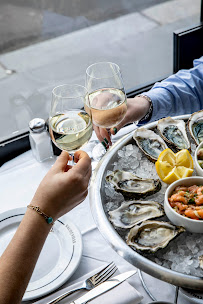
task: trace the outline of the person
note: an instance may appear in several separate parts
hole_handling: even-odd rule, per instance
[[[203,109],[203,56],[200,58],[193,61],[194,67],[188,70],[181,70],[161,82],[155,84],[152,89],[139,95],[134,98],[128,98],[127,103],[128,109],[125,117],[120,124],[111,128],[109,132],[105,129],[94,126],[94,129],[99,140],[105,143],[104,138],[108,140],[107,147],[111,142],[111,134],[115,135],[121,128],[127,124],[139,121],[139,125],[154,121],[167,116],[175,116],[183,114],[189,114]]]
[[[88,155],[83,151],[75,151],[74,158],[76,165],[72,167],[66,164],[71,158],[67,152],[63,151],[40,184],[13,238],[0,258],[0,304],[13,304],[20,303],[30,279],[41,250],[54,221],[72,209],[85,199],[88,185],[91,174],[91,161]]]

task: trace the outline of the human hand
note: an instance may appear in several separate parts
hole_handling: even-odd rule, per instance
[[[35,206],[39,206],[41,210],[50,216],[55,220],[72,209],[84,200],[87,195],[88,189],[87,191],[89,180],[91,176],[91,161],[87,153],[83,151],[79,151],[75,152],[74,156],[75,166],[66,165],[71,158],[67,152],[63,151],[56,161],[55,163],[46,175],[40,184],[32,200],[31,204]]]
[[[136,98],[131,98],[127,99],[127,112],[124,118],[119,125],[112,127],[109,132],[105,129],[94,125],[94,129],[99,141],[103,142],[105,137],[108,141],[109,145],[112,145],[111,138],[111,134],[114,135],[124,126],[128,124],[133,122],[138,121],[143,117],[145,116],[149,109],[150,105],[149,101],[142,97],[134,97]],[[108,144],[107,147],[108,149]]]

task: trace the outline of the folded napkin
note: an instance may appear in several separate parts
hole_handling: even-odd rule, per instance
[[[90,301],[87,303],[96,304],[136,304],[140,303],[143,297],[142,296],[139,292],[126,281],[124,281],[119,285],[105,293]]]
[[[88,302],[88,303],[95,304],[101,304],[99,303],[106,304],[136,304],[140,303],[143,297],[137,290],[126,281],[124,282],[123,282],[119,285],[105,293]],[[50,295],[42,299],[35,302],[32,301],[32,304],[45,304],[66,292],[73,289],[80,287],[80,282],[83,281],[90,276],[103,268],[103,266],[96,270],[94,270],[71,283],[66,287],[57,291]],[[63,300],[60,301],[61,304],[67,304],[77,299],[88,292],[89,291],[83,290],[75,292],[74,293]],[[114,274],[117,275],[118,273]]]

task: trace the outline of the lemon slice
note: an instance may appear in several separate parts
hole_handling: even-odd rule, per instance
[[[161,180],[168,184],[170,184],[178,179],[188,177],[192,175],[194,166],[193,165],[193,160],[188,150],[184,149],[175,154],[171,149],[168,148],[161,152],[157,161],[155,164],[156,170]]]
[[[175,166],[176,158],[175,154],[171,149],[167,148],[168,149],[163,150],[160,154],[158,158],[158,161],[165,162],[169,163],[171,166]]]
[[[168,162],[164,161],[163,162],[159,161],[158,160],[155,164],[156,170],[159,176],[162,180],[172,171],[173,167],[174,166],[171,166]]]
[[[193,162],[193,160],[188,150],[184,149],[182,150],[177,153],[176,154],[176,165],[179,166],[183,166],[187,168],[192,168],[194,167]]]

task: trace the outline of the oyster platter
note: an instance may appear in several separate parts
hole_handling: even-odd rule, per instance
[[[91,203],[91,207],[98,223],[98,227],[107,239],[119,253],[122,251],[122,255],[132,263],[133,257],[135,261],[133,264],[154,276],[181,286],[180,279],[186,278],[186,283],[183,283],[183,287],[194,288],[198,289],[197,283],[199,278],[201,281],[201,289],[203,285],[201,278],[203,277],[203,233],[196,234],[187,232],[184,228],[173,225],[165,215],[163,205],[164,199],[164,195],[168,185],[160,180],[155,167],[155,163],[160,153],[167,148],[171,148],[175,153],[183,149],[188,149],[193,157],[196,147],[203,139],[203,110],[192,114],[174,118],[168,117],[136,129],[133,133],[122,139],[112,147],[103,160],[102,164],[93,177],[94,181],[101,187],[99,200],[101,200],[103,216]],[[115,233],[124,241],[125,245],[119,243]],[[91,198],[96,195],[96,190],[90,192]],[[108,223],[105,228],[103,226],[107,219]],[[178,279],[173,281],[176,275]]]

